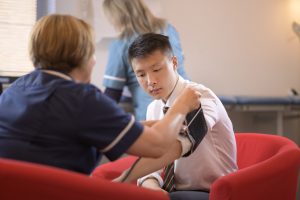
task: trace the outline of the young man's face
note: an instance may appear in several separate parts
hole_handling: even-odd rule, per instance
[[[177,61],[176,57],[171,57],[165,55],[162,51],[158,50],[144,58],[134,58],[132,61],[132,66],[135,73],[138,81],[141,87],[151,96],[155,99],[162,99],[166,101],[174,87],[178,77],[177,70],[176,72],[177,65]]]

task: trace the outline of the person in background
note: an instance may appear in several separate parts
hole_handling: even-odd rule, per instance
[[[204,117],[203,121],[197,121],[192,123],[201,123],[199,129],[203,126],[207,127],[205,136],[201,138],[202,140],[192,153],[186,157],[181,157],[178,144],[170,146],[168,154],[166,153],[164,159],[153,160],[145,159],[139,163],[139,172],[153,169],[160,164],[179,158],[175,162],[173,168],[173,179],[168,179],[169,182],[164,181],[166,177],[171,177],[167,170],[160,170],[137,180],[139,185],[146,188],[171,192],[170,193],[171,200],[200,200],[209,199],[209,193],[212,183],[219,177],[228,174],[237,170],[236,149],[236,143],[232,124],[223,105],[217,96],[208,88],[200,84],[194,83],[183,79],[177,72],[178,61],[173,52],[168,37],[160,34],[148,33],[140,36],[133,42],[129,48],[128,56],[139,83],[146,92],[154,98],[147,110],[147,120],[158,120],[164,117],[163,107],[173,108],[176,99],[188,86],[195,85],[201,96],[201,106]],[[187,124],[186,130],[189,132],[193,131],[191,124]],[[200,134],[194,134],[195,138],[200,137]],[[164,178],[161,176],[164,171]],[[197,117],[197,113],[193,116]]]
[[[103,3],[104,12],[111,23],[120,34],[119,37],[112,42],[109,51],[109,56],[105,71],[103,82],[104,87],[106,88],[104,92],[106,94],[117,102],[119,102],[122,96],[123,89],[128,88],[131,94],[134,113],[137,120],[145,120],[147,106],[153,99],[145,92],[141,89],[137,81],[134,73],[127,58],[128,47],[137,36],[141,34],[151,32],[160,33],[169,36],[171,44],[178,61],[178,72],[183,78],[188,79],[187,75],[184,68],[184,63],[183,54],[178,33],[174,27],[165,20],[154,16],[142,0],[104,0]]]
[[[0,157],[13,159],[48,165],[82,173],[89,174],[99,162],[102,156],[105,155],[112,160],[116,159],[124,153],[151,158],[158,158],[164,155],[170,145],[175,143],[182,144],[177,138],[186,114],[200,105],[200,93],[192,87],[187,88],[176,101],[175,105],[162,120],[140,123],[131,115],[125,112],[111,99],[90,83],[91,74],[96,62],[94,54],[95,50],[94,35],[91,26],[82,20],[69,15],[55,15],[43,16],[34,26],[31,34],[30,49],[30,54],[35,70],[19,78],[0,95]]]

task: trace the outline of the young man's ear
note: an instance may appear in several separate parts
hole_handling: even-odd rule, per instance
[[[178,61],[176,56],[172,56],[172,62],[174,71],[175,70],[177,70],[178,65]]]

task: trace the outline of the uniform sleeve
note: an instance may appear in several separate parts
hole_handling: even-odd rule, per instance
[[[143,131],[143,125],[136,121],[133,116],[126,113],[112,100],[95,87],[90,87],[85,93],[83,99],[85,100],[82,102],[84,105],[78,120],[80,130],[79,136],[82,142],[88,145],[94,146],[107,156],[111,161],[116,159],[128,150],[128,149],[137,139],[141,135]]]
[[[177,70],[180,75],[185,79],[189,80],[189,78],[186,72],[185,73],[184,62],[184,56],[183,51],[182,49],[179,35],[177,31],[172,25],[168,24],[167,31],[168,36],[174,53],[178,60],[178,66]]]
[[[126,76],[127,68],[127,64],[125,60],[124,59],[125,53],[126,55],[125,45],[123,41],[119,40],[114,40],[110,46],[109,53],[108,61],[105,70],[105,72],[103,80],[103,84],[104,86],[109,88],[122,90],[127,81]]]

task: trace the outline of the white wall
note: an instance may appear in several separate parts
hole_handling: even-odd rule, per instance
[[[182,0],[166,0],[162,1],[166,16],[177,28],[180,32],[186,59],[186,68],[193,80],[204,83],[211,88],[218,94],[249,95],[286,95],[289,88],[293,87],[300,91],[300,44],[298,39],[292,31],[291,26],[293,19],[291,8],[292,1],[286,0],[253,0],[249,1],[231,0],[223,1],[185,0],[184,5]]]
[[[234,95],[287,95],[290,88],[295,88],[300,92],[300,41],[292,31],[291,24],[294,19],[300,19],[295,13],[300,11],[294,4],[296,0],[258,0],[246,1],[234,0],[220,1],[212,0],[208,1],[200,0],[153,0],[146,1],[155,12],[169,20],[179,30],[186,59],[185,65],[188,73],[193,80],[204,84],[213,89],[217,94]],[[57,2],[57,12],[72,14],[82,18],[89,18],[92,23],[98,22],[103,23],[105,35],[113,30],[108,23],[98,18],[105,17],[101,13],[101,0],[66,0]],[[97,65],[93,74],[93,83],[102,88],[101,83],[104,69],[107,59],[107,49],[109,45],[110,38],[98,38],[97,49]],[[96,29],[98,36],[101,35],[101,26],[97,25]],[[93,15],[98,17],[95,19],[90,19]],[[86,13],[85,8],[91,10]]]

